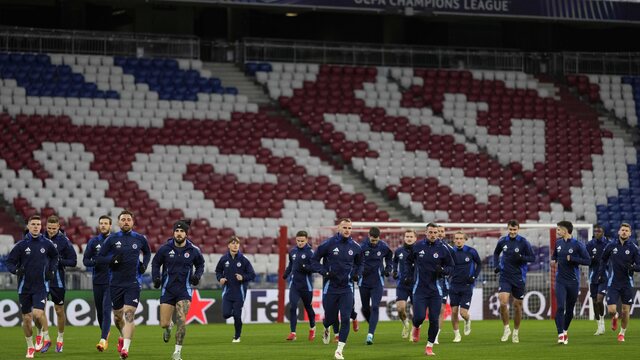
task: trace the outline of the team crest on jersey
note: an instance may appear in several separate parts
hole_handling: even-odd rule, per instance
[[[519,248],[515,248],[514,251],[517,253],[519,253],[520,249]]]
[[[469,262],[470,260],[469,256],[468,258],[467,256],[465,259],[465,262]]]
[[[137,249],[138,248],[137,244],[133,244],[132,247],[133,249]]]
[[[353,250],[350,249],[348,252],[349,255],[353,255]]]
[[[439,256],[439,254],[438,253],[434,253],[433,256],[433,258],[437,259]]]
[[[377,256],[380,256],[381,254],[381,253],[379,250],[377,253]]]
[[[40,248],[40,252],[43,254],[44,254],[46,250],[44,248]]]
[[[121,248],[122,244],[120,241],[117,241],[115,244],[116,248],[119,248],[117,249]]]
[[[615,248],[612,250],[613,254],[617,254],[618,253],[618,249],[616,248]]]
[[[189,258],[190,257],[190,253],[186,252],[184,255],[185,258]]]
[[[573,249],[569,249],[568,252],[570,254],[571,254],[575,251]]]
[[[175,251],[173,250],[172,249],[169,253],[169,257],[172,258],[175,256]]]
[[[237,267],[241,267],[242,265],[241,261],[240,263],[239,261],[237,264]]]
[[[628,255],[630,254],[630,252],[627,248],[627,250],[625,250],[625,254]]]
[[[25,250],[25,252],[28,256],[29,254],[30,256],[31,250],[28,246]]]
[[[302,259],[305,259],[306,257],[305,253],[304,255],[303,253],[301,256]]]
[[[53,244],[56,249],[57,249],[58,245],[55,243]]]
[[[226,261],[225,263],[225,267],[229,267],[230,264],[229,261]]]

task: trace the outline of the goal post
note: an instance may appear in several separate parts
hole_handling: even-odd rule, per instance
[[[553,223],[521,223],[519,233],[530,241],[537,261],[529,264],[529,271],[527,277],[527,293],[524,306],[524,318],[548,319],[555,314],[555,267],[549,262],[555,245],[557,224]],[[507,223],[451,223],[439,222],[438,226],[444,226],[447,239],[452,240],[454,232],[461,231],[468,235],[468,245],[477,249],[483,263],[482,272],[476,286],[483,289],[482,303],[484,318],[499,318],[497,293],[498,277],[493,271],[493,253],[497,240],[507,233]],[[416,230],[419,239],[424,239],[427,222],[352,222],[352,236],[359,244],[368,234],[370,227],[378,227],[381,231],[381,238],[394,250],[402,244],[405,230]],[[587,269],[583,268],[581,272],[581,294],[577,303],[575,318],[582,319],[593,319],[593,308],[588,293]],[[297,230],[302,230],[282,227],[280,231],[279,251],[280,257],[278,274],[282,274],[286,265],[287,252],[294,244],[293,239]],[[314,249],[323,241],[337,232],[337,225],[311,226],[306,229],[309,235],[309,242]],[[575,223],[573,236],[584,243],[593,238],[593,224]],[[284,298],[286,283],[281,278],[278,283],[279,294],[278,321],[284,320]],[[390,280],[386,287],[396,287]],[[316,286],[320,280],[316,275]]]

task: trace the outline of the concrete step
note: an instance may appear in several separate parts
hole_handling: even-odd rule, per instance
[[[368,201],[376,204],[380,210],[386,211],[389,215],[391,219],[395,219],[404,222],[420,222],[422,220],[413,216],[408,209],[402,208],[397,202],[388,200],[384,197],[379,189],[375,188],[374,184],[363,177],[360,173],[348,166],[343,170],[335,171],[340,175],[341,175],[344,182],[353,185],[356,192],[363,193]]]
[[[236,87],[240,94],[246,95],[249,99],[249,103],[266,104],[271,103],[271,100],[265,92],[261,85],[257,84],[254,80],[246,76],[242,70],[233,64],[223,63],[204,63],[202,68],[211,71],[212,76],[219,78],[222,82],[224,86],[229,86]]]

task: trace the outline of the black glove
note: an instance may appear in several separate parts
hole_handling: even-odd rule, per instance
[[[384,273],[384,277],[388,277],[390,276],[390,272],[387,270],[385,270]]]
[[[138,269],[140,274],[144,274],[146,270],[146,268],[143,263],[139,263],[139,267]]]
[[[303,263],[302,265],[301,263],[301,268],[303,272],[308,273],[312,273],[313,271],[309,265]]]
[[[25,273],[25,269],[21,267],[22,268],[17,268],[15,273],[18,278],[22,277]]]
[[[606,277],[603,275],[599,275],[597,281],[600,284],[602,284],[606,282]]]
[[[335,273],[331,271],[326,271],[323,275],[323,277],[327,279],[331,279],[335,277]]]
[[[437,279],[443,275],[444,269],[442,266],[438,265],[437,264],[435,268],[435,273]]]
[[[629,264],[628,267],[628,274],[629,276],[633,276],[635,271],[635,269],[633,264]]]
[[[200,278],[195,275],[191,275],[189,280],[191,285],[196,286],[199,284]]]
[[[360,277],[356,274],[353,274],[351,277],[351,281],[356,282],[358,282],[359,278]]]
[[[398,274],[395,270],[392,274],[393,279],[396,280],[398,279]]]
[[[282,279],[287,280],[288,276],[287,274],[283,274],[282,277]]]
[[[52,281],[55,277],[55,272],[53,271],[47,271],[45,274],[45,280],[50,281]]]
[[[120,265],[121,262],[123,257],[122,254],[118,254],[113,256],[112,257],[110,263],[110,267],[114,268]]]
[[[409,286],[413,284],[413,279],[409,277],[406,277],[403,281],[403,282],[405,286]]]
[[[500,273],[501,269],[499,267],[495,267],[494,269],[494,273],[496,274]]]
[[[467,279],[467,283],[469,284],[473,284],[475,282],[476,278],[473,276],[469,276]]]
[[[158,289],[159,287],[160,289],[161,283],[161,278],[159,277],[157,277],[153,279],[153,284],[154,288]]]

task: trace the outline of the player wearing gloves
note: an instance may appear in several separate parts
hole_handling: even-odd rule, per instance
[[[165,329],[163,336],[164,342],[168,342],[170,338],[174,309],[176,312],[176,321],[175,348],[172,356],[172,360],[181,360],[181,352],[186,329],[186,316],[189,310],[193,290],[191,286],[197,286],[204,271],[204,259],[199,248],[194,245],[187,237],[189,225],[186,221],[180,220],[173,225],[173,236],[167,243],[160,247],[152,262],[152,272],[153,284],[156,289],[161,287],[160,310],[160,326]]]
[[[126,359],[129,355],[129,349],[135,328],[134,315],[140,300],[142,277],[149,263],[151,254],[147,240],[145,236],[133,231],[134,219],[134,214],[124,209],[118,216],[119,226],[121,230],[109,236],[102,245],[97,258],[97,264],[110,264],[110,293],[115,322],[117,323],[119,328],[123,329],[123,342],[118,344],[118,349],[121,359]],[[139,257],[142,252],[144,261],[140,262]]]
[[[557,305],[556,309],[555,320],[558,333],[558,344],[568,344],[568,330],[573,317],[575,304],[577,300],[579,291],[580,274],[579,265],[586,266],[590,264],[590,258],[583,243],[577,240],[571,236],[573,229],[572,223],[568,221],[561,221],[557,223],[557,234],[560,238],[556,240],[556,247],[553,252],[552,257],[552,261],[557,263],[555,288]]]
[[[426,311],[428,310],[429,323],[427,344],[425,348],[425,355],[434,357],[433,347],[439,328],[439,319],[443,290],[438,280],[441,276],[450,274],[453,268],[453,261],[449,251],[441,241],[437,241],[438,237],[437,225],[430,222],[427,226],[427,239],[415,244],[407,260],[409,267],[408,277],[404,281],[408,283],[413,282],[413,318],[412,341],[419,342],[420,328],[426,317]]]
[[[481,261],[479,255],[475,249],[465,244],[467,240],[467,235],[459,230],[454,235],[454,246],[452,251],[452,255],[454,263],[454,269],[451,275],[449,296],[452,309],[452,324],[454,332],[454,338],[453,342],[461,342],[461,336],[459,330],[459,322],[458,313],[464,319],[464,335],[469,335],[471,331],[471,322],[469,312],[475,282],[479,275],[481,270]]]
[[[494,251],[494,272],[500,275],[498,293],[500,304],[500,313],[503,323],[504,329],[501,341],[506,342],[512,333],[509,326],[509,310],[508,306],[510,297],[512,294],[514,298],[514,328],[512,338],[512,343],[519,343],[519,331],[522,314],[522,301],[526,292],[526,276],[528,268],[527,263],[536,260],[531,247],[527,239],[518,234],[519,228],[519,224],[516,220],[512,220],[507,223],[508,235],[500,238]]]
[[[361,279],[358,283],[362,307],[362,312],[369,325],[369,329],[366,339],[366,345],[372,345],[375,332],[379,317],[379,309],[384,286],[384,278],[391,276],[393,254],[386,242],[380,240],[380,230],[376,227],[372,227],[369,231],[369,237],[365,239],[361,246],[363,257],[363,271]]]
[[[14,246],[6,260],[6,264],[9,271],[18,276],[18,289],[19,299],[22,315],[22,325],[27,344],[26,358],[33,358],[36,351],[45,352],[49,349],[51,343],[48,332],[48,321],[44,311],[47,299],[47,294],[49,290],[49,282],[54,279],[55,270],[57,270],[58,253],[52,242],[47,239],[40,233],[42,226],[40,216],[34,215],[27,220],[27,231],[23,239]],[[41,345],[37,349],[32,340],[33,333],[32,324],[33,320],[41,326],[43,332]]]
[[[618,316],[616,312],[616,304],[621,301],[622,315],[621,327],[617,338],[619,342],[625,342],[625,333],[628,325],[631,305],[633,302],[635,292],[633,281],[633,276],[634,272],[640,271],[640,255],[638,247],[630,240],[631,232],[631,226],[626,223],[621,223],[618,233],[618,239],[611,242],[606,246],[600,263],[599,274],[599,281],[607,281],[608,286],[607,291],[607,309],[614,319]],[[611,270],[608,276],[606,270],[609,264]]]
[[[334,359],[344,359],[343,351],[349,332],[349,319],[353,307],[354,295],[353,283],[359,280],[362,269],[362,252],[360,246],[351,238],[352,224],[351,219],[341,219],[338,223],[338,233],[321,244],[314,255],[312,265],[315,271],[323,275],[325,279],[323,289],[323,307],[325,311],[323,341],[324,345],[329,343],[330,326],[338,320],[338,312],[340,315],[340,323],[339,341],[334,355]]]
[[[302,300],[303,304],[308,316],[310,329],[308,337],[309,341],[313,341],[316,335],[315,320],[315,313],[312,306],[313,292],[313,285],[311,260],[313,256],[313,251],[308,243],[308,235],[306,231],[298,231],[296,235],[296,246],[289,251],[289,262],[282,277],[289,282],[289,304],[290,333],[285,340],[292,341],[296,340],[296,329],[298,317],[297,313],[299,300]]]

